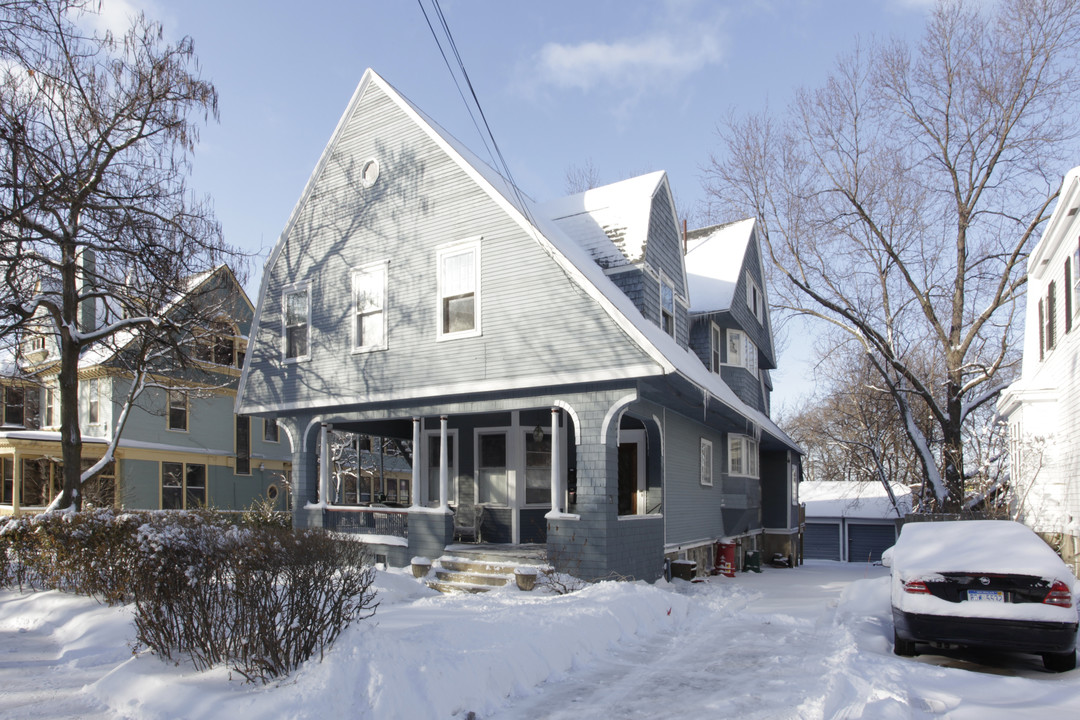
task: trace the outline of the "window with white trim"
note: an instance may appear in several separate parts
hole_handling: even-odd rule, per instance
[[[759,477],[758,463],[758,442],[751,437],[742,435],[729,434],[728,439],[728,474],[734,476]]]
[[[756,346],[746,333],[738,330],[728,329],[726,333],[727,339],[727,364],[742,367],[746,369],[756,376],[758,371],[757,352]]]
[[[711,441],[702,437],[700,440],[700,484],[704,486],[713,486],[713,445]]]
[[[352,275],[352,290],[354,319],[353,328],[353,351],[358,352],[387,349],[387,323],[386,308],[388,273],[388,263],[385,261],[355,269]]]
[[[763,295],[759,287],[750,276],[749,272],[746,273],[746,300],[749,308],[755,317],[760,323],[764,324],[765,311]]]
[[[285,361],[298,361],[310,358],[310,292],[308,286],[285,289],[283,296],[283,353]]]
[[[673,285],[662,274],[660,284],[661,318],[661,328],[669,335],[675,337],[675,295]]]
[[[712,372],[719,374],[720,372],[722,352],[722,331],[714,322],[710,328],[710,368]]]
[[[1073,301],[1072,302],[1072,311],[1074,315],[1080,314],[1080,247],[1072,253],[1072,278],[1071,289]],[[1066,292],[1071,291],[1067,284]]]
[[[97,378],[92,378],[87,381],[88,415],[88,423],[91,425],[96,425],[101,423],[100,392],[100,380]]]
[[[437,251],[438,339],[475,336],[480,334],[480,295],[479,291],[480,243],[479,239],[443,248]]]
[[[1045,336],[1046,350],[1050,350],[1055,347],[1056,335],[1056,328],[1055,324],[1056,314],[1056,292],[1055,281],[1048,282],[1045,309]]]

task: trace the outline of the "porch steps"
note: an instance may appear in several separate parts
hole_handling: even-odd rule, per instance
[[[454,545],[446,548],[446,554],[437,560],[434,568],[435,578],[427,583],[430,587],[444,593],[481,593],[514,582],[514,569],[527,566],[541,568],[547,568],[546,549],[542,546],[470,546]]]

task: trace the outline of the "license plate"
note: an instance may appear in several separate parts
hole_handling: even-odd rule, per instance
[[[991,590],[969,589],[967,592],[967,601],[974,601],[999,602],[1004,602],[1004,595],[1003,591],[997,590]]]

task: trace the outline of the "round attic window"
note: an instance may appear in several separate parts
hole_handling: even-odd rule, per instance
[[[379,177],[380,171],[380,166],[377,160],[373,158],[365,161],[362,166],[361,171],[361,183],[364,188],[369,188],[373,186]]]

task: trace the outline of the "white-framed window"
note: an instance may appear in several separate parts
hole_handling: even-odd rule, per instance
[[[665,275],[661,274],[660,289],[661,319],[661,328],[669,335],[675,337],[675,297],[674,288],[672,284]]]
[[[477,448],[477,502],[491,505],[507,506],[509,502],[508,435],[506,431],[492,432],[477,432],[476,438]]]
[[[758,442],[749,436],[730,434],[728,438],[728,475],[738,476],[759,477],[758,463]]]
[[[100,380],[97,378],[92,378],[87,381],[87,395],[88,423],[91,425],[97,425],[101,423],[100,390]]]
[[[1055,347],[1056,333],[1056,285],[1054,281],[1048,282],[1045,309],[1045,330],[1044,335],[1046,346],[1046,350],[1051,350]]]
[[[352,275],[353,321],[353,352],[364,352],[387,349],[387,315],[386,311],[388,276],[388,261],[383,261],[354,269]]]
[[[704,486],[713,486],[713,445],[711,441],[702,437],[700,440],[700,484]]]
[[[263,418],[263,442],[278,443],[280,440],[280,430],[276,418]]]
[[[746,299],[748,307],[760,324],[764,324],[765,311],[763,295],[758,285],[750,276],[749,272],[746,273]]]
[[[282,309],[283,356],[286,362],[310,359],[310,289],[307,285],[287,287],[283,292]]]
[[[50,385],[44,388],[45,422],[45,427],[51,428],[59,426],[59,396],[58,387]]]
[[[727,341],[727,364],[742,367],[746,369],[756,376],[758,371],[757,352],[756,346],[746,333],[738,330],[728,329],[726,333]]]
[[[437,251],[438,339],[448,339],[481,335],[480,252],[480,237],[441,248]]]
[[[1072,311],[1074,315],[1080,314],[1080,248],[1073,251],[1072,258],[1072,280],[1071,285],[1072,299]],[[1067,282],[1066,292],[1071,292]]]
[[[710,370],[719,375],[722,362],[722,331],[714,322],[710,327]]]
[[[168,397],[167,422],[167,429],[174,431],[188,431],[188,426],[189,407],[188,404],[188,395],[185,391],[179,390],[168,390]]]

